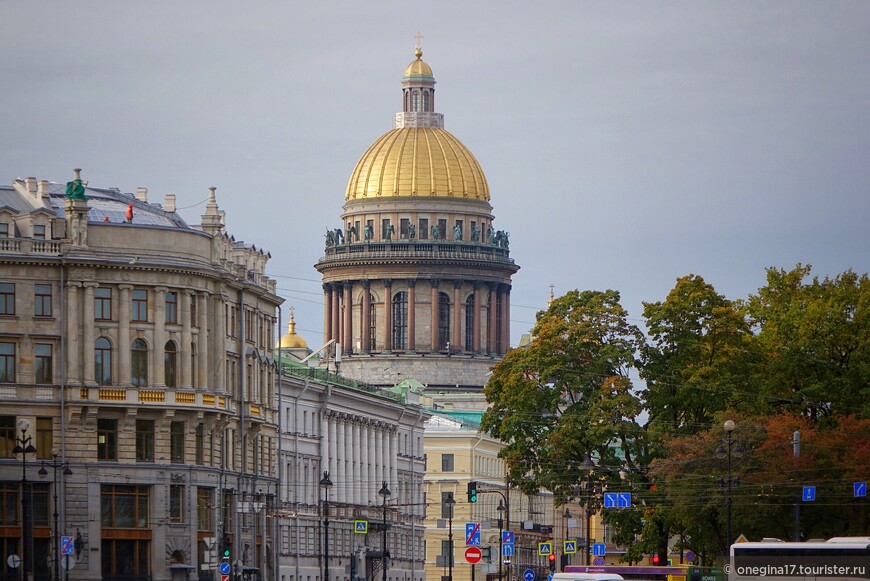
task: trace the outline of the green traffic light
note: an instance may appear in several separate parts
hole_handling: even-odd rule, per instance
[[[225,549],[223,553],[224,557],[229,557],[230,555],[230,551],[229,549]]]

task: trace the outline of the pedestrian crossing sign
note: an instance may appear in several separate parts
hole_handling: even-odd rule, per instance
[[[368,520],[354,520],[354,534],[367,534],[368,530]]]

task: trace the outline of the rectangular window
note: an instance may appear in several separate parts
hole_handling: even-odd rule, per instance
[[[438,219],[438,229],[441,240],[448,240],[447,225],[447,219]]]
[[[104,579],[151,579],[150,563],[151,557],[151,539],[143,539],[111,538],[104,536],[100,544],[99,553],[102,564],[101,572]],[[104,534],[109,532],[104,530]],[[124,531],[119,531],[122,535]]]
[[[53,444],[53,425],[52,418],[46,417],[41,417],[36,419],[36,440],[35,444],[37,449],[36,457],[40,459],[45,459],[47,460],[52,458]]]
[[[204,462],[204,442],[205,438],[204,429],[204,424],[201,423],[196,426],[195,443],[195,463],[201,466]]]
[[[98,453],[98,460],[105,461],[115,461],[118,459],[117,454],[118,419],[109,419],[97,418],[97,425]]]
[[[136,419],[136,462],[154,462],[154,420],[142,420]]]
[[[400,239],[409,239],[409,228],[410,220],[407,218],[400,218]]]
[[[170,446],[171,462],[178,464],[184,463],[185,425],[183,421],[172,421],[170,424]]]
[[[16,416],[0,416],[0,458],[14,458],[12,451],[16,445]]]
[[[52,345],[37,343],[35,346],[35,382],[38,384],[48,384],[52,383]]]
[[[136,322],[148,322],[148,300],[147,291],[143,289],[134,289],[132,292],[132,306],[131,321]]]
[[[34,316],[39,317],[52,317],[52,287],[48,284],[35,284],[34,305]]]
[[[456,234],[459,234],[458,240],[462,240],[464,233],[464,224],[463,220],[456,220],[455,223],[454,232],[452,233],[451,240],[457,240]]]
[[[442,472],[452,472],[455,470],[454,465],[454,454],[442,454],[442,466],[441,468]]]
[[[419,219],[418,236],[419,239],[424,240],[429,238],[429,223],[428,219],[421,218]]]
[[[197,490],[197,531],[210,532],[214,531],[214,512],[212,508],[213,489],[209,488],[199,487]]]
[[[169,504],[169,519],[171,523],[180,523],[184,522],[184,504],[185,486],[181,485],[170,485]]]
[[[190,323],[191,327],[197,327],[197,299],[196,295],[190,295],[189,303],[191,308],[189,309],[190,315]]]
[[[101,485],[101,521],[102,527],[106,528],[149,529],[149,486],[145,485],[128,486],[124,485]]]
[[[358,242],[360,240],[361,232],[360,228],[361,226],[361,222],[357,220],[354,224],[354,241]]]
[[[15,315],[15,283],[0,283],[0,315]]]
[[[178,323],[178,294],[175,292],[167,292],[165,295],[165,322],[169,324],[174,324]]]
[[[94,291],[94,295],[95,305],[94,303],[95,320],[112,320],[112,288],[96,288]]]
[[[7,223],[0,223],[0,237],[4,238],[9,237],[9,224]]]
[[[16,346],[14,343],[0,342],[0,382],[11,383],[15,382],[16,378]]]
[[[385,240],[391,239],[391,235],[390,230],[391,224],[390,219],[386,218],[387,219],[382,219],[381,234],[381,238]]]
[[[46,229],[45,225],[33,225],[33,239],[46,239]]]

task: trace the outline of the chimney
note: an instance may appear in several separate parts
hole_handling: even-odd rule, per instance
[[[34,177],[26,177],[25,180],[25,185],[26,191],[34,197],[38,196],[37,195],[37,179]]]
[[[38,197],[48,204],[50,199],[49,182],[48,180],[38,180],[37,191]]]
[[[166,212],[174,213],[176,210],[176,194],[166,194],[164,201],[164,208]]]
[[[136,190],[135,196],[137,200],[147,203],[147,199],[148,187],[137,187]]]

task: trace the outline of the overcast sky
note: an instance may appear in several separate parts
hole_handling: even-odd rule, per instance
[[[4,86],[0,96],[0,182],[30,176],[65,183],[77,166],[91,185],[132,191],[145,185],[153,202],[175,192],[182,217],[198,225],[209,186],[214,186],[231,235],[272,252],[267,272],[278,280],[279,292],[296,311],[298,329],[313,348],[322,342],[321,280],[313,265],[322,254],[325,227],[338,228],[347,181],[362,152],[391,126],[392,113],[401,110],[401,76],[413,56],[415,32],[422,32],[424,56],[437,79],[437,110],[445,115],[445,126],[477,156],[489,181],[497,228],[510,231],[511,254],[522,268],[513,280],[512,342],[533,325],[535,311],[546,306],[550,283],[558,296],[572,289],[617,289],[635,322],[641,324],[642,302],[662,300],[680,275],[699,274],[729,298],[743,298],[764,284],[764,268],[810,263],[818,275],[836,275],[848,268],[867,273],[870,242],[870,1],[699,2],[459,1],[418,2],[92,1],[61,2],[0,0],[0,70]]]

